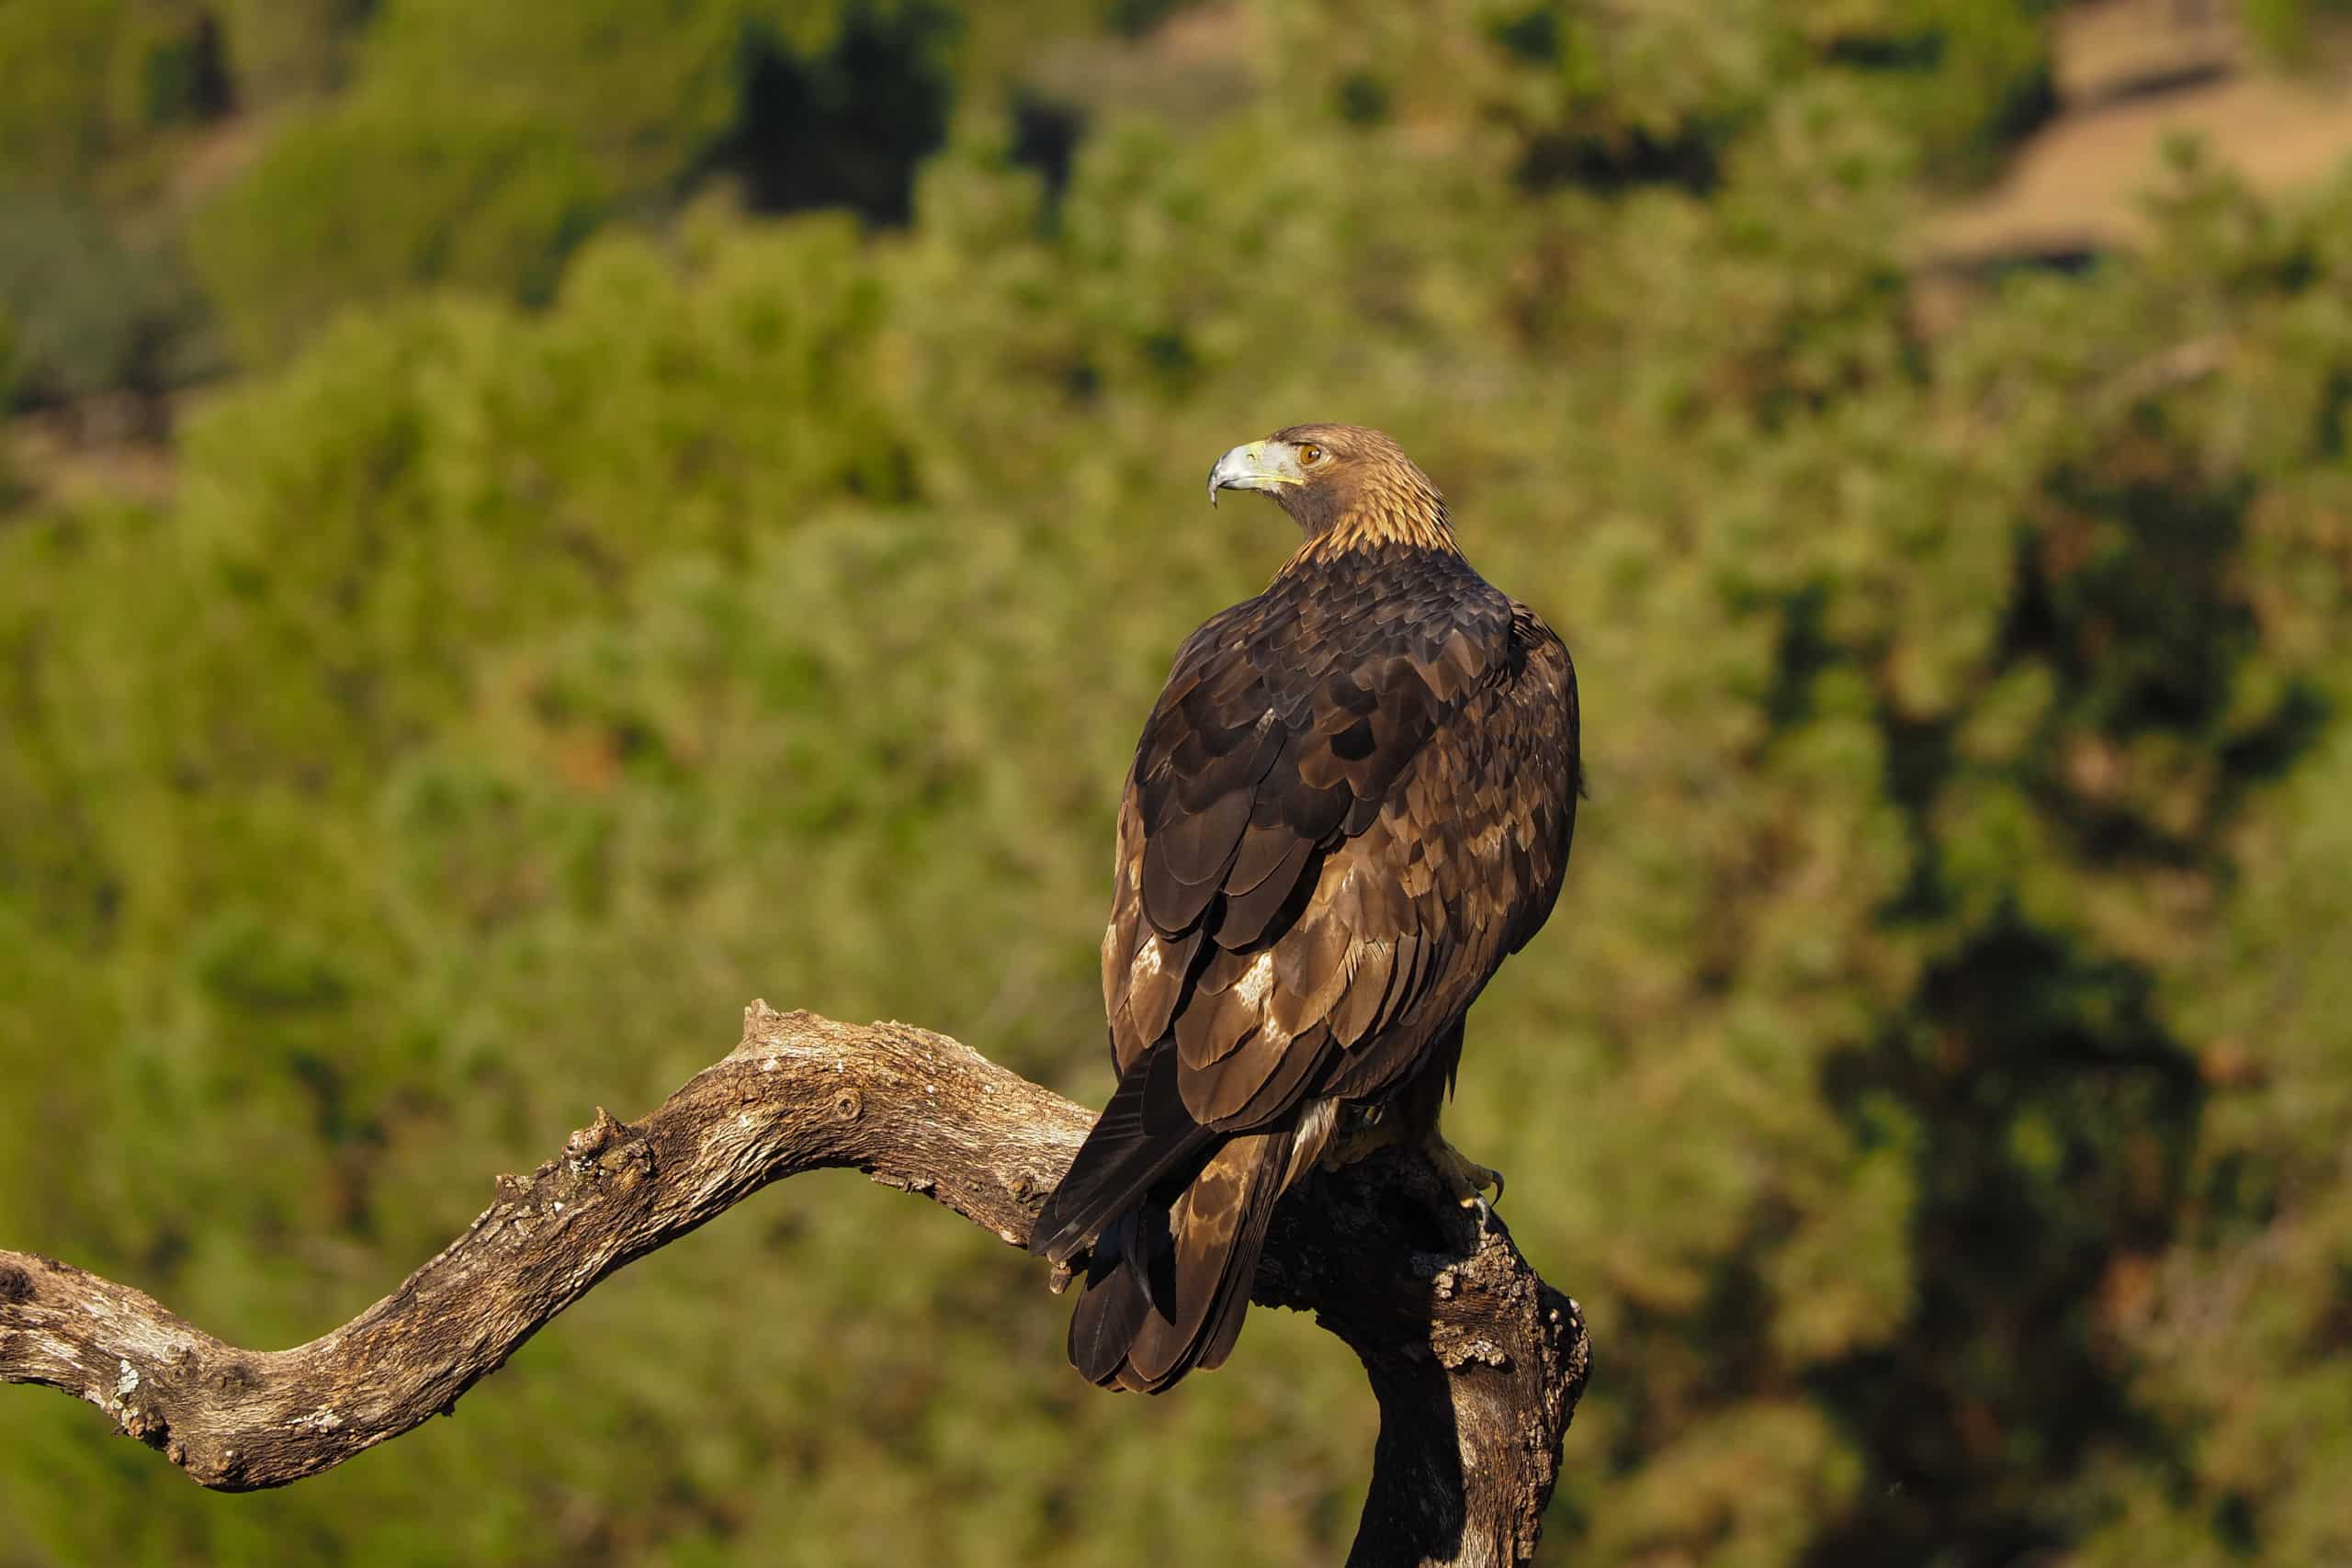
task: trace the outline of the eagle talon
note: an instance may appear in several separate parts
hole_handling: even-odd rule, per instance
[[[1434,1138],[1427,1153],[1445,1190],[1455,1198],[1461,1207],[1482,1210],[1482,1218],[1490,1218],[1494,1210],[1482,1194],[1491,1186],[1497,1201],[1500,1201],[1505,1183],[1503,1174],[1468,1159],[1441,1137]]]

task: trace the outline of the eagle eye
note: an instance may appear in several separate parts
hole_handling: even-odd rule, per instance
[[[1299,448],[1299,457],[1303,465],[1310,466],[1321,462],[1326,455],[1324,448],[1317,445],[1308,444]]]

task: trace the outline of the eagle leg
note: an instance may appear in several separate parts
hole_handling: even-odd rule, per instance
[[[1442,1190],[1465,1208],[1487,1209],[1482,1193],[1491,1187],[1498,1203],[1506,1185],[1503,1174],[1469,1159],[1444,1139],[1440,1127],[1441,1115],[1462,1045],[1462,1023],[1458,1020],[1433,1043],[1420,1070],[1387,1098],[1347,1108],[1339,1135],[1333,1139],[1321,1163],[1332,1169],[1357,1162],[1384,1146],[1418,1150],[1432,1166]]]
[[[1377,1104],[1350,1106],[1344,1111],[1339,1134],[1332,1138],[1319,1163],[1323,1168],[1335,1171],[1360,1162],[1382,1148],[1408,1146],[1414,1141],[1400,1119],[1383,1116],[1385,1107]]]
[[[1417,1140],[1403,1123],[1409,1119],[1393,1117],[1383,1119],[1359,1114],[1341,1137],[1335,1138],[1320,1164],[1334,1171],[1358,1162],[1383,1147],[1415,1147],[1434,1168],[1442,1189],[1466,1209],[1484,1205],[1483,1191],[1491,1188],[1498,1203],[1505,1189],[1504,1174],[1469,1159],[1445,1139],[1432,1119]]]

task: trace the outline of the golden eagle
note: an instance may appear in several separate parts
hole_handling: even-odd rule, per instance
[[[1422,1145],[1465,1203],[1499,1179],[1443,1143],[1436,1121],[1460,1057],[1464,1013],[1504,959],[1532,939],[1554,907],[1568,856],[1579,787],[1577,692],[1567,650],[1535,614],[1487,583],[1459,553],[1441,493],[1389,437],[1359,426],[1296,425],[1226,453],[1210,471],[1209,488],[1265,491],[1299,524],[1305,540],[1263,592],[1213,617],[1185,642],[1138,742],[1118,814],[1114,896],[1102,969],[1118,1087],[1035,1227],[1032,1250],[1058,1264],[1091,1248],[1069,1339],[1072,1364],[1097,1384],[1155,1393],[1225,1359],[1239,1333],[1275,1200],[1322,1157],[1357,1155],[1374,1138]]]

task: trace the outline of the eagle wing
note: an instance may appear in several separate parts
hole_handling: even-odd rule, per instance
[[[1103,983],[1114,1055],[1124,1079],[1158,1046],[1170,1044],[1185,1121],[1221,1132],[1263,1126],[1316,1095],[1369,1097],[1408,1077],[1502,961],[1541,926],[1557,895],[1575,818],[1577,722],[1573,670],[1558,639],[1531,613],[1498,593],[1445,585],[1424,599],[1387,597],[1374,603],[1252,601],[1211,620],[1185,646],[1140,740],[1120,808],[1114,906],[1103,945]]]

